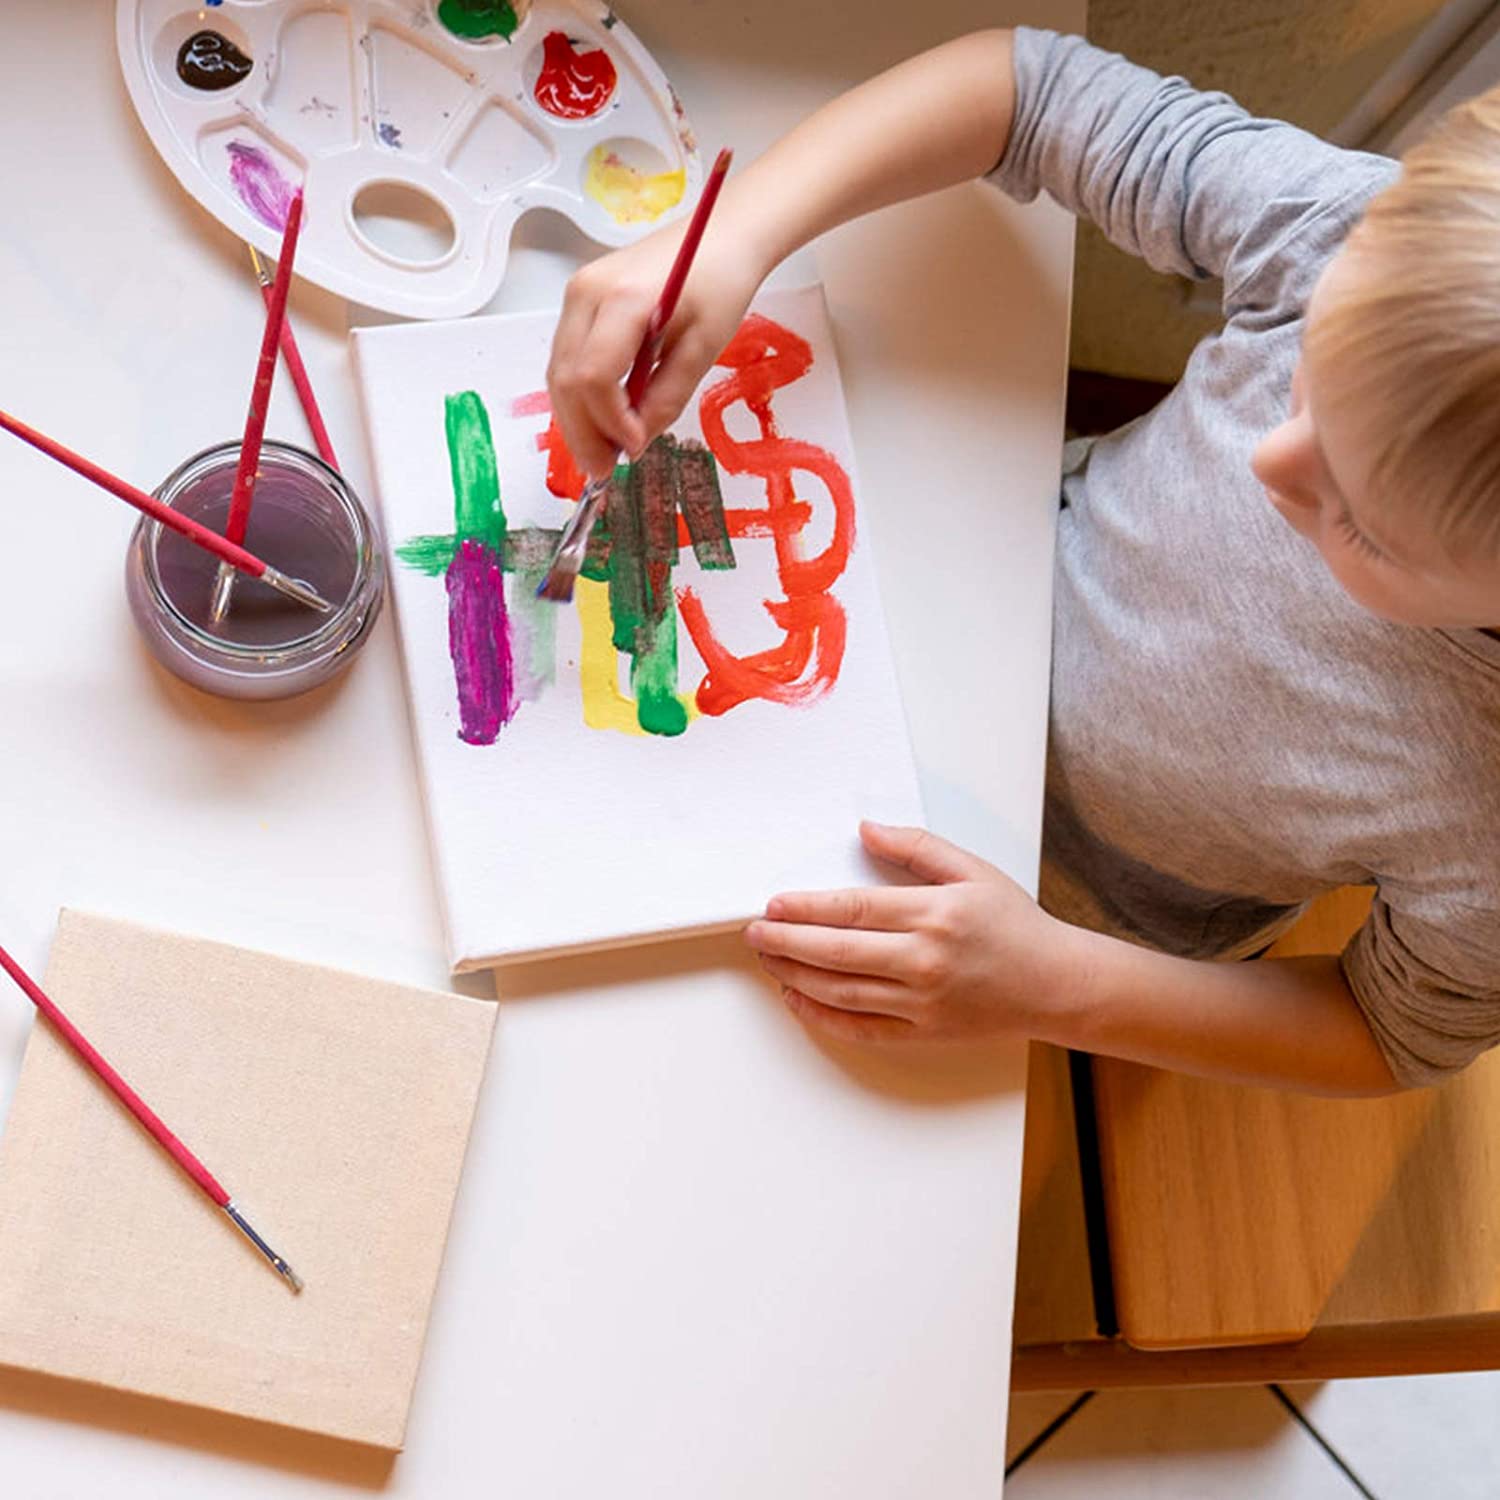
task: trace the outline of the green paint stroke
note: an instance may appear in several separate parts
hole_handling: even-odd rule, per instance
[[[716,463],[712,454],[702,442],[687,440],[675,446],[671,478],[677,507],[683,515],[697,561],[704,570],[728,570],[736,566],[724,510]]]
[[[617,468],[606,499],[605,518],[610,534],[610,553],[608,569],[609,597],[614,648],[632,655],[650,646],[653,621],[649,607],[645,547],[640,502],[641,487],[629,466]]]
[[[512,0],[442,0],[437,9],[439,20],[454,35],[467,40],[481,40],[493,36],[500,36],[509,42],[520,22]]]
[[[448,396],[445,401],[445,423],[455,501],[455,530],[459,541],[477,540],[503,556],[507,526],[501,501],[497,465],[488,413],[478,392],[469,391]]]
[[[677,514],[682,514],[699,565],[708,570],[735,567],[714,457],[701,443],[657,438],[637,463],[616,468],[604,511],[590,537],[582,576],[608,585],[613,645],[630,658],[630,681],[640,728],[656,736],[679,736],[689,724],[688,702],[678,695],[678,627],[671,575],[677,560]],[[561,536],[557,529],[507,526],[488,413],[477,392],[468,391],[446,397],[445,417],[455,502],[455,535],[416,535],[394,549],[402,564],[433,578],[446,574],[464,541],[480,541],[494,552],[507,576],[506,598],[527,650],[527,697],[555,678],[557,606],[535,598],[535,588],[548,569]]]
[[[444,575],[451,564],[457,550],[457,539],[453,536],[420,535],[411,538],[395,548],[397,557],[407,566],[430,577],[439,577]]]
[[[666,592],[666,605],[655,627],[650,644],[632,654],[630,681],[636,704],[637,721],[642,730],[650,734],[670,737],[682,734],[689,723],[687,707],[677,693],[678,677],[677,633],[675,603],[669,588]]]

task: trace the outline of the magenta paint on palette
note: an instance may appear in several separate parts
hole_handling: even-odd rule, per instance
[[[249,211],[270,228],[280,231],[285,229],[292,202],[299,186],[287,179],[266,150],[249,142],[230,140],[226,146],[229,162],[229,176],[236,193]]]

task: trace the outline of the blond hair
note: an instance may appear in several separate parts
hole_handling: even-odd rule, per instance
[[[1499,87],[1458,105],[1403,157],[1400,179],[1372,201],[1348,245],[1362,271],[1307,327],[1307,355],[1328,372],[1336,400],[1353,403],[1372,447],[1371,502],[1391,515],[1418,516],[1451,559],[1500,554],[1500,92]]]

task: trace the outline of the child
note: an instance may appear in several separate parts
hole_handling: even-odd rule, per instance
[[[572,452],[590,472],[606,471],[617,445],[634,455],[681,410],[773,264],[824,229],[896,200],[983,175],[1023,202],[1044,190],[1160,270],[1223,278],[1225,327],[1196,348],[1180,384],[1151,414],[1067,457],[1058,532],[1054,667],[1041,906],[987,863],[927,832],[865,825],[865,845],[926,884],[773,898],[746,936],[802,1021],[834,1037],[871,1041],[1021,1035],[1208,1076],[1329,1093],[1377,1093],[1440,1081],[1500,1038],[1500,631],[1500,526],[1500,96],[1464,105],[1404,163],[1341,150],[1068,37],[1024,29],[971,35],[901,65],[821,109],[728,186],[673,323],[662,368],[637,415],[619,388],[681,232],[677,226],[581,270],[568,290],[548,380]],[[1362,882],[1377,887],[1371,916],[1341,957],[1217,964],[1260,951],[1321,890]]]

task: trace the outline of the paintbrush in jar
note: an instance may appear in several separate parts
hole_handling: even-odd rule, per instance
[[[319,455],[329,467],[338,472],[339,466],[328,431],[314,393],[290,320],[288,315],[282,322],[279,337],[281,354],[297,394]],[[254,273],[260,286],[268,315],[272,306],[274,278],[266,268],[254,246],[249,244],[248,249]]]
[[[246,536],[267,415],[303,209],[303,194],[298,190],[290,204],[264,329],[225,530],[226,539],[239,546]],[[216,577],[210,609],[211,622],[221,622],[229,606],[234,576],[232,568],[222,565]]]
[[[0,409],[0,426],[25,442],[199,546],[219,557],[223,565],[258,579],[284,595],[322,613],[329,613],[333,606],[305,582],[282,572],[247,550],[178,511]]]

